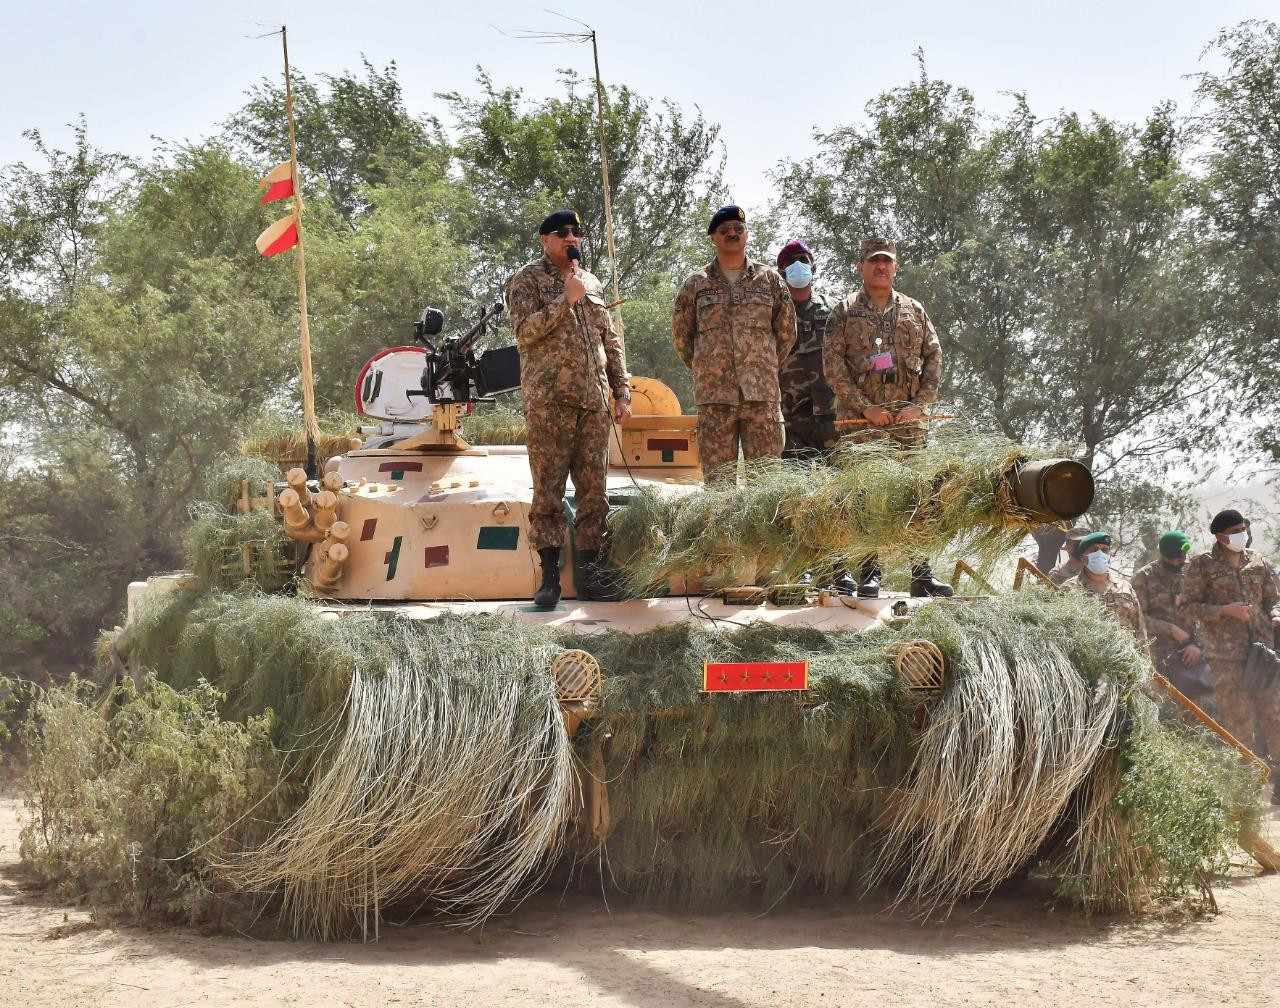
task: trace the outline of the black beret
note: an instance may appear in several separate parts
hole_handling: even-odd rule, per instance
[[[561,210],[552,213],[545,218],[540,225],[539,234],[543,236],[548,235],[564,226],[582,226],[578,214],[573,210]]]
[[[730,220],[739,221],[745,224],[746,220],[745,212],[739,206],[730,204],[722,207],[712,216],[707,229],[708,235],[712,234],[720,224]]]
[[[1210,527],[1211,533],[1217,534],[1235,526],[1244,523],[1245,519],[1239,510],[1227,509],[1218,513],[1212,520]]]

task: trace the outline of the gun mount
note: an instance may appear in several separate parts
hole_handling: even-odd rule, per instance
[[[477,345],[487,336],[490,324],[504,312],[499,302],[481,312],[479,319],[464,334],[446,337],[437,344],[430,339],[443,331],[444,317],[440,310],[428,307],[414,325],[414,340],[419,346],[395,346],[375,356],[363,367],[356,385],[356,406],[358,413],[384,423],[360,429],[363,435],[372,435],[376,443],[395,442],[400,450],[466,451],[470,446],[458,432],[460,418],[477,402],[486,402],[520,388],[520,357],[516,346],[495,347],[476,354]]]

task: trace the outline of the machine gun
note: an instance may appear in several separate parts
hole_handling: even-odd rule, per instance
[[[425,396],[432,404],[449,405],[488,401],[499,395],[513,391],[520,387],[520,360],[518,347],[510,346],[486,350],[477,356],[474,351],[476,343],[486,335],[489,324],[504,312],[500,302],[482,312],[478,321],[464,335],[446,337],[437,347],[427,338],[437,335],[443,327],[443,314],[437,309],[427,308],[414,327],[414,340],[427,348],[426,366],[423,372],[420,390],[408,390],[408,396]]]

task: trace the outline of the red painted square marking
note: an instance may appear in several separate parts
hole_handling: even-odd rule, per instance
[[[687,451],[689,448],[689,440],[686,438],[649,438],[647,442],[648,449],[652,451]]]
[[[708,692],[744,692],[798,690],[807,689],[807,661],[782,662],[704,663],[704,690]]]
[[[449,545],[438,546],[426,547],[424,551],[424,562],[426,568],[445,566],[449,563]]]
[[[380,472],[406,471],[421,472],[423,467],[422,462],[408,461],[395,461],[391,462],[385,462],[379,465],[378,470]]]
[[[377,518],[368,518],[363,523],[359,541],[367,541],[373,538],[377,523]]]

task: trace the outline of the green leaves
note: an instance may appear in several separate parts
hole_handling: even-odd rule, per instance
[[[852,289],[859,243],[868,234],[888,232],[903,252],[900,287],[924,302],[941,334],[946,358],[943,392],[971,415],[989,417],[1007,437],[1030,442],[1063,441],[1081,445],[1081,458],[1118,489],[1147,479],[1156,484],[1172,464],[1185,465],[1191,445],[1204,451],[1221,437],[1223,373],[1216,366],[1223,342],[1209,322],[1210,297],[1197,249],[1203,234],[1191,200],[1195,190],[1183,161],[1187,138],[1171,107],[1162,104],[1140,127],[1066,113],[1038,121],[1022,95],[1002,117],[981,114],[967,90],[929,77],[922,62],[917,80],[871,101],[864,122],[817,134],[819,153],[806,161],[783,165],[781,206],[814,243],[825,273]],[[1123,502],[1115,514],[1093,513],[1103,521],[1116,520],[1127,510]]]

